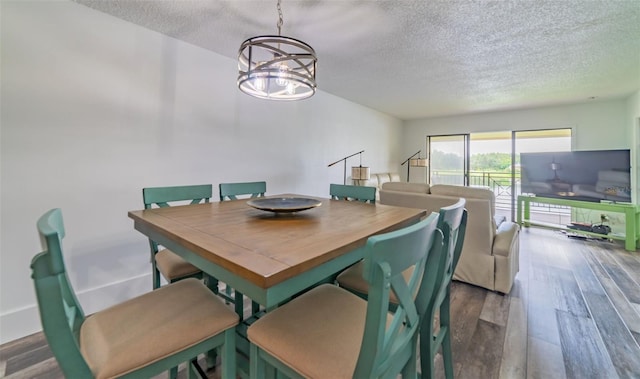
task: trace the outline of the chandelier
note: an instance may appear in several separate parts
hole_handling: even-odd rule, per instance
[[[278,35],[268,35],[252,37],[244,41],[240,46],[238,62],[239,75],[237,81],[238,88],[244,93],[259,98],[273,100],[301,100],[312,96],[316,89],[315,75],[317,59],[314,49],[307,44],[299,40],[281,35],[281,30],[283,23],[283,17],[281,7],[281,0],[277,0],[277,8],[279,16],[277,25]]]

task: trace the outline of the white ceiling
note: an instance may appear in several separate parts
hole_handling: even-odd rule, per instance
[[[640,89],[640,0],[505,0],[501,1],[441,0],[377,0],[282,0],[284,23],[281,34],[305,41],[315,49],[318,57],[317,85],[321,90],[406,120],[418,118],[540,106],[554,104],[584,102],[593,97],[600,99],[626,96]],[[175,38],[235,59],[241,42],[256,35],[277,34],[276,0],[74,0],[79,3]]]

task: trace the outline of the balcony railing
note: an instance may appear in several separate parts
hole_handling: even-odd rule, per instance
[[[510,173],[479,171],[469,171],[469,186],[477,186],[488,187],[494,192],[496,200],[496,208],[510,210],[512,201],[511,196],[512,192],[511,177]],[[440,184],[463,185],[462,175],[459,171],[449,170],[433,171],[431,176],[432,180],[432,184]],[[518,174],[515,185],[519,185],[520,179]]]
[[[495,193],[496,207],[496,212],[506,215],[510,215],[512,207],[512,198],[513,188],[511,182],[511,173],[480,171],[469,171],[469,182],[470,186],[480,186],[489,188]],[[531,210],[532,214],[538,214],[542,217],[548,219],[550,218],[559,220],[559,223],[565,223],[570,220],[571,212],[571,207],[531,203]],[[450,170],[438,170],[431,172],[432,184],[440,184],[463,185],[462,175],[460,171]],[[520,195],[520,173],[516,171],[515,182],[515,196]]]

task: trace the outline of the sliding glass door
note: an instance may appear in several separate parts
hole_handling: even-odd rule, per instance
[[[503,132],[492,132],[474,133],[470,135],[470,145],[469,149],[470,155],[469,185],[474,186],[487,187],[494,192],[496,202],[495,215],[503,216],[507,219],[514,217],[513,206],[513,174],[512,133],[508,131]]]
[[[564,129],[535,130],[531,131],[517,131],[513,132],[514,147],[516,160],[515,185],[516,190],[514,200],[522,193],[521,186],[520,154],[525,153],[548,152],[567,152],[572,150],[572,132],[570,128]],[[531,207],[531,220],[539,222],[562,225],[568,224],[572,218],[570,207],[534,203]],[[550,164],[549,171],[553,169]]]
[[[469,134],[460,134],[462,135],[427,136],[428,157],[430,161],[428,183],[433,184],[468,185],[468,173],[469,161],[468,146]]]
[[[428,183],[433,184],[446,184],[489,187],[496,195],[496,214],[503,215],[509,219],[515,219],[515,205],[517,196],[521,194],[520,187],[520,154],[526,152],[571,151],[571,128],[546,130],[493,132],[435,136],[427,136],[427,145],[429,164]]]

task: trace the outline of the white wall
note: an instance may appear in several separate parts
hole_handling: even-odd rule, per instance
[[[40,330],[29,268],[31,257],[41,249],[34,224],[39,216],[50,208],[62,207],[67,229],[65,242],[67,266],[73,284],[87,313],[151,289],[148,245],[143,235],[135,231],[126,211],[141,208],[141,188],[151,186],[266,180],[268,193],[296,193],[328,197],[329,182],[342,183],[343,168],[326,164],[363,149],[363,162],[375,172],[389,171],[400,158],[401,121],[320,91],[309,100],[281,104],[251,98],[236,89],[237,62],[120,20],[72,2],[17,2],[1,1],[1,143],[0,344]],[[322,68],[319,64],[318,85],[322,88]],[[355,156],[347,164],[358,163]]]
[[[629,127],[628,99],[621,98],[612,100],[600,101],[594,101],[578,104],[508,111],[485,113],[448,117],[414,120],[405,122],[402,144],[402,156],[408,156],[420,149],[426,150],[426,135],[443,135],[463,133],[562,128],[573,128],[573,149],[578,150],[621,149],[633,149],[632,137]],[[412,181],[425,181],[426,174],[416,170],[411,170]]]

